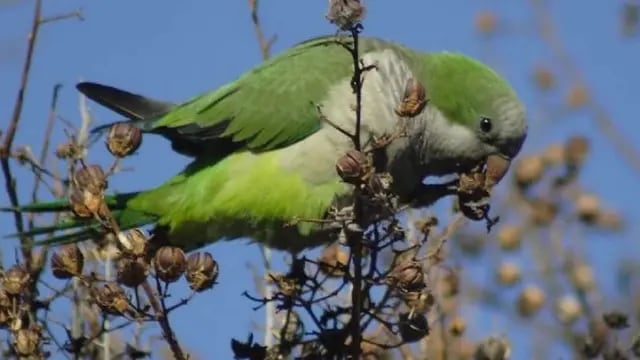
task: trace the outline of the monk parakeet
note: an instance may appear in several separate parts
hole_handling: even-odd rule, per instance
[[[122,229],[152,224],[165,233],[170,242],[191,249],[221,239],[250,238],[271,247],[296,251],[330,241],[331,235],[317,224],[300,222],[293,226],[284,226],[294,219],[321,219],[335,203],[352,197],[353,187],[341,180],[336,171],[336,161],[353,147],[353,142],[336,127],[353,131],[355,123],[355,98],[352,87],[353,59],[343,44],[352,40],[326,36],[303,42],[271,58],[227,84],[179,104],[156,100],[97,83],[80,83],[77,88],[91,99],[124,116],[144,132],[161,135],[169,140],[174,150],[194,159],[183,171],[156,188],[139,192],[107,196],[107,201]],[[386,166],[393,179],[391,190],[405,203],[410,203],[423,185],[424,177],[452,174],[471,167],[491,154],[511,160],[519,153],[527,132],[524,107],[509,84],[488,66],[461,54],[445,52],[425,53],[379,39],[360,37],[359,51],[364,65],[374,65],[363,75],[361,143],[395,133],[402,125],[406,134],[385,147]],[[78,241],[95,235],[96,225],[87,227],[87,222],[71,219],[47,228],[36,229],[32,234],[45,234],[56,230],[77,228],[76,233],[55,237],[55,241]],[[406,93],[407,84],[420,84],[428,101],[419,113],[403,116],[396,111]],[[25,206],[25,211],[40,212],[69,210],[66,201]],[[149,159],[160,164],[162,159]]]

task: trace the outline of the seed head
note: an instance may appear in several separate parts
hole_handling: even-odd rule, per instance
[[[302,339],[304,335],[304,324],[297,313],[292,310],[290,311],[284,311],[280,312],[279,316],[279,322],[278,327],[274,333],[275,336],[283,342],[291,344],[295,344],[299,343]]]
[[[582,314],[582,306],[578,300],[574,296],[570,295],[565,295],[557,300],[556,303],[555,310],[556,316],[560,322],[564,324],[569,325],[575,322]]]
[[[325,248],[318,260],[320,270],[330,277],[341,277],[344,275],[348,265],[349,255],[343,250],[338,242],[336,242]]]
[[[538,287],[533,285],[529,285],[521,292],[519,296],[517,301],[518,309],[521,315],[525,317],[531,316],[537,313],[543,306],[545,302],[545,295],[543,291]]]
[[[584,162],[589,151],[589,141],[585,137],[581,136],[573,136],[567,141],[566,148],[565,152],[567,165],[574,168],[580,167]]]
[[[80,167],[74,174],[74,184],[78,189],[85,190],[96,195],[102,194],[107,187],[108,183],[105,173],[99,165],[89,165]]]
[[[575,200],[575,210],[580,220],[587,224],[593,224],[596,220],[601,211],[600,200],[596,195],[588,193],[581,193]]]
[[[535,184],[541,180],[545,172],[545,163],[542,156],[534,155],[529,155],[518,160],[515,170],[515,179],[518,186],[522,188],[526,188]]]
[[[40,345],[41,337],[39,332],[33,329],[19,329],[14,333],[13,348],[17,355],[21,357],[26,357],[30,358],[35,355],[38,351]]]
[[[435,303],[434,297],[432,293],[426,289],[419,291],[410,291],[402,293],[404,301],[408,307],[412,312],[427,313]]]
[[[103,217],[107,210],[106,205],[102,194],[95,194],[83,189],[78,188],[74,186],[71,190],[71,193],[69,197],[69,204],[74,215],[80,218],[91,218],[97,215]]]
[[[491,336],[477,347],[474,355],[474,359],[481,360],[509,360],[511,352],[511,348],[509,343],[507,339],[501,337],[497,337]]]
[[[558,206],[554,203],[548,200],[540,198],[536,198],[531,200],[530,204],[531,208],[530,216],[533,223],[539,226],[548,226],[555,218],[558,212]]]
[[[118,246],[123,253],[135,257],[140,257],[146,254],[148,240],[148,236],[146,232],[142,229],[138,228],[134,228],[123,232],[120,232],[117,237],[118,242]]]
[[[397,263],[387,277],[387,282],[391,285],[403,291],[419,291],[425,287],[424,271],[420,262],[411,260],[408,260]]]
[[[340,177],[347,183],[356,184],[362,182],[363,178],[368,172],[369,168],[368,164],[368,160],[365,154],[352,148],[352,150],[350,150],[337,161],[336,169]]]
[[[140,128],[129,123],[122,122],[112,125],[107,136],[106,145],[110,153],[116,157],[121,158],[128,156],[135,152],[138,149],[142,142],[142,133]]]
[[[51,267],[54,276],[60,279],[67,279],[82,274],[84,263],[84,255],[76,244],[65,244],[51,256]]]
[[[553,72],[549,68],[540,66],[534,70],[534,78],[536,85],[542,90],[548,90],[554,87],[555,83],[555,78]]]
[[[148,273],[148,264],[142,259],[123,258],[118,261],[117,278],[118,282],[130,288],[134,288],[142,284],[147,279]]]
[[[404,91],[402,100],[395,109],[396,115],[403,117],[414,117],[422,112],[427,104],[428,100],[426,94],[426,90],[423,84],[413,77],[407,80]]]
[[[170,283],[177,281],[181,277],[187,266],[185,254],[181,248],[169,246],[162,246],[156,253],[154,257],[153,262],[156,274],[160,280]]]
[[[587,103],[588,99],[588,94],[587,90],[585,86],[581,84],[574,84],[569,90],[566,95],[565,101],[569,107],[575,109],[579,108],[583,106]]]
[[[185,276],[192,290],[200,292],[210,288],[213,286],[218,276],[218,265],[209,252],[196,252],[188,256]]]
[[[522,230],[518,226],[510,224],[506,224],[501,226],[497,234],[497,239],[501,249],[507,251],[515,250],[519,248],[521,244],[522,240]]]
[[[14,296],[18,296],[27,290],[30,284],[31,278],[30,274],[23,266],[19,265],[15,265],[6,271],[2,279],[2,287],[7,295]]]
[[[114,282],[106,282],[99,288],[94,288],[94,295],[97,305],[105,312],[112,315],[123,315],[129,312],[130,308],[128,299],[124,289]]]
[[[518,283],[521,279],[522,274],[520,268],[516,263],[510,262],[504,262],[498,267],[497,274],[497,278],[500,284],[507,286],[512,286]]]
[[[570,263],[569,273],[571,282],[575,288],[582,292],[587,292],[592,290],[595,286],[595,280],[592,269],[588,264],[581,262],[576,262],[571,264]]]
[[[429,325],[427,319],[424,314],[414,313],[401,313],[399,319],[399,330],[401,337],[403,341],[409,343],[416,342],[428,335],[430,330]]]
[[[466,329],[466,321],[460,316],[456,316],[450,321],[449,326],[449,332],[454,336],[458,337],[463,335]]]
[[[550,166],[556,166],[560,165],[564,163],[566,158],[566,150],[563,144],[559,144],[555,143],[557,144],[552,144],[547,147],[544,151],[542,155],[545,163]]]
[[[361,0],[329,0],[329,8],[326,16],[327,20],[336,25],[341,30],[349,30],[359,23],[364,17],[366,13],[366,8]]]
[[[491,34],[495,32],[497,28],[498,21],[495,13],[488,11],[482,11],[477,14],[475,20],[475,26],[477,31],[484,34]]]

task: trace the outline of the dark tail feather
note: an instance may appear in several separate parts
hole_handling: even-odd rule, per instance
[[[96,220],[88,219],[80,219],[72,217],[61,220],[54,224],[35,228],[25,232],[6,235],[7,238],[13,238],[23,236],[34,237],[45,236],[45,238],[35,242],[38,245],[58,245],[71,242],[77,242],[90,239],[99,235],[101,231],[101,226]],[[123,230],[146,225],[155,222],[154,216],[126,208],[126,202],[138,193],[127,193],[125,194],[112,195],[105,198],[107,204],[111,210],[114,218]],[[50,202],[29,204],[18,208],[0,208],[0,211],[18,211],[24,213],[66,213],[70,211],[70,207],[66,199],[59,199]]]
[[[149,98],[110,86],[105,85],[92,82],[80,82],[75,87],[83,94],[92,100],[127,118],[129,120],[114,122],[130,122],[139,126],[142,130],[146,130],[145,125],[150,121],[170,111],[175,105],[169,102]],[[91,130],[91,135],[98,136],[111,127],[114,123],[104,124]]]

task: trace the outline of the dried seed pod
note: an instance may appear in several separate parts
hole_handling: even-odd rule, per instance
[[[544,151],[542,155],[545,163],[550,166],[555,166],[562,165],[565,161],[566,157],[565,148],[562,144],[550,144]]]
[[[352,28],[360,22],[365,17],[366,9],[361,0],[329,0],[329,8],[325,18],[340,29],[344,31]]]
[[[304,335],[304,324],[297,313],[297,312],[293,311],[284,311],[279,314],[279,323],[277,328],[274,332],[274,335],[283,342],[291,344],[295,344],[299,343],[302,339]]]
[[[0,289],[0,329],[8,326],[12,316],[12,311],[13,303],[11,299],[1,287]]]
[[[498,22],[496,14],[492,12],[488,11],[482,11],[477,14],[475,18],[475,23],[476,31],[486,34],[490,34],[496,31]]]
[[[301,288],[301,286],[297,278],[289,276],[279,273],[269,274],[269,280],[273,281],[276,285],[280,293],[288,297],[292,297],[298,294]]]
[[[106,282],[99,288],[93,288],[95,300],[98,306],[105,312],[112,315],[123,315],[130,311],[130,304],[124,289],[118,284],[114,282]]]
[[[197,252],[188,256],[185,276],[192,290],[200,292],[210,288],[213,286],[218,276],[218,265],[209,252]]]
[[[507,251],[515,250],[519,248],[521,244],[522,240],[522,232],[521,228],[515,225],[508,224],[501,226],[496,236],[501,249]]]
[[[422,112],[427,104],[428,100],[426,94],[426,90],[422,83],[413,77],[407,80],[404,91],[402,100],[395,109],[396,115],[403,117],[414,117]]]
[[[15,265],[6,271],[2,279],[2,287],[6,293],[11,296],[16,296],[20,295],[28,289],[31,281],[31,277],[29,273],[23,266],[19,265]]]
[[[485,181],[485,189],[490,190],[494,186],[499,183],[506,174],[510,166],[511,162],[510,160],[498,155],[489,155],[486,160]]]
[[[518,186],[524,189],[537,183],[543,178],[545,171],[545,163],[542,156],[534,155],[530,155],[524,157],[517,161],[515,171],[515,180]]]
[[[102,194],[107,187],[108,183],[105,173],[99,165],[89,165],[85,167],[81,167],[75,172],[74,177],[74,185],[80,189],[85,190],[93,194],[97,195]]]
[[[387,283],[403,291],[419,291],[425,287],[424,272],[421,263],[416,261],[409,260],[397,263],[387,277]]]
[[[555,79],[553,74],[549,68],[543,67],[537,67],[534,71],[534,78],[536,85],[542,90],[548,90],[552,88],[555,84]]]
[[[511,286],[517,284],[521,279],[521,272],[520,268],[516,263],[510,262],[504,262],[498,267],[497,274],[497,278],[500,284],[507,286]]]
[[[123,253],[136,257],[140,257],[145,255],[147,248],[148,238],[148,234],[142,229],[138,228],[134,228],[123,232],[118,233],[117,239],[118,241],[118,246]]]
[[[614,311],[603,314],[603,319],[605,323],[610,329],[619,330],[625,329],[630,326],[628,322],[628,316],[621,312],[617,311]]]
[[[160,280],[169,283],[177,281],[183,274],[186,268],[186,258],[183,250],[177,247],[167,246],[162,246],[156,253],[154,257],[153,262],[156,274]]]
[[[576,168],[581,166],[584,162],[589,151],[589,141],[585,137],[581,136],[573,136],[568,140],[566,144],[566,148],[565,152],[567,165],[571,168]]]
[[[148,266],[143,259],[138,259],[124,258],[117,262],[117,278],[118,282],[130,288],[134,288],[142,284],[147,279],[148,273]]]
[[[466,329],[466,321],[460,316],[456,316],[450,321],[449,326],[449,332],[454,336],[458,337],[463,335]]]
[[[121,123],[117,123],[111,126],[107,136],[106,145],[110,153],[115,156],[121,158],[128,156],[135,152],[141,144],[142,140],[142,133],[140,129],[130,123],[122,122]]]
[[[592,290],[595,286],[595,278],[591,267],[585,263],[579,262],[577,263],[570,264],[569,271],[569,276],[572,283],[575,288],[582,292],[587,292]]]
[[[566,95],[565,100],[567,104],[570,108],[576,109],[582,107],[587,103],[589,95],[587,90],[585,86],[581,84],[574,84],[569,90]]]
[[[341,277],[344,275],[348,265],[349,255],[341,247],[340,242],[336,242],[325,248],[318,260],[319,265],[319,269],[329,277]]]
[[[459,291],[460,285],[460,280],[458,272],[451,270],[453,271],[448,271],[440,278],[439,285],[439,292],[442,296],[447,297],[451,297],[457,295]]]
[[[366,155],[358,150],[354,149],[350,150],[337,161],[336,168],[337,172],[344,181],[348,183],[357,184],[361,182],[369,170],[369,164]]]
[[[103,216],[108,212],[102,194],[95,194],[85,190],[73,187],[69,199],[69,204],[74,215],[80,218],[91,218],[97,215],[99,216]]]
[[[587,224],[593,224],[596,220],[601,211],[600,201],[599,197],[593,194],[585,193],[581,193],[575,200],[575,210],[578,216],[581,221]]]
[[[41,337],[39,332],[33,329],[19,329],[14,333],[13,348],[17,355],[21,357],[26,357],[30,358],[38,353],[40,345]]]
[[[57,251],[51,256],[51,267],[54,276],[60,279],[67,279],[82,274],[84,263],[84,255],[76,244],[65,244]]]
[[[430,330],[429,325],[427,319],[423,314],[413,313],[404,313],[400,314],[399,321],[399,330],[401,337],[403,341],[409,343],[416,342],[428,335]]]
[[[507,339],[501,337],[497,337],[491,336],[486,340],[479,344],[474,355],[474,359],[491,360],[506,360],[510,359],[511,352],[511,348],[509,343]]]
[[[530,201],[531,211],[530,216],[533,223],[539,226],[548,226],[555,218],[558,212],[558,206],[554,203],[550,201],[543,199],[539,198],[535,198]]]
[[[528,317],[533,315],[537,313],[543,306],[545,302],[545,295],[543,291],[536,286],[530,285],[525,288],[520,294],[518,298],[517,302],[519,313],[523,316]]]
[[[435,299],[432,293],[426,289],[419,291],[410,291],[402,293],[404,301],[411,311],[421,313],[427,313],[435,303]]]
[[[555,311],[556,316],[561,323],[568,325],[574,323],[578,319],[579,319],[583,312],[581,303],[572,295],[566,295],[556,300]]]

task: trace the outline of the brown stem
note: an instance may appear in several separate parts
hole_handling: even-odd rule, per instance
[[[258,14],[258,0],[249,0],[249,4],[251,15],[252,21],[254,25],[254,28],[259,45],[263,61],[270,57],[271,48],[273,44],[277,38],[274,34],[268,41],[264,36],[260,23],[260,20]]]
[[[172,329],[167,315],[157,298],[148,280],[146,280],[142,285],[144,291],[149,300],[151,306],[156,314],[156,318],[162,330],[163,336],[167,342],[176,360],[186,360],[187,358],[179,344]]]

